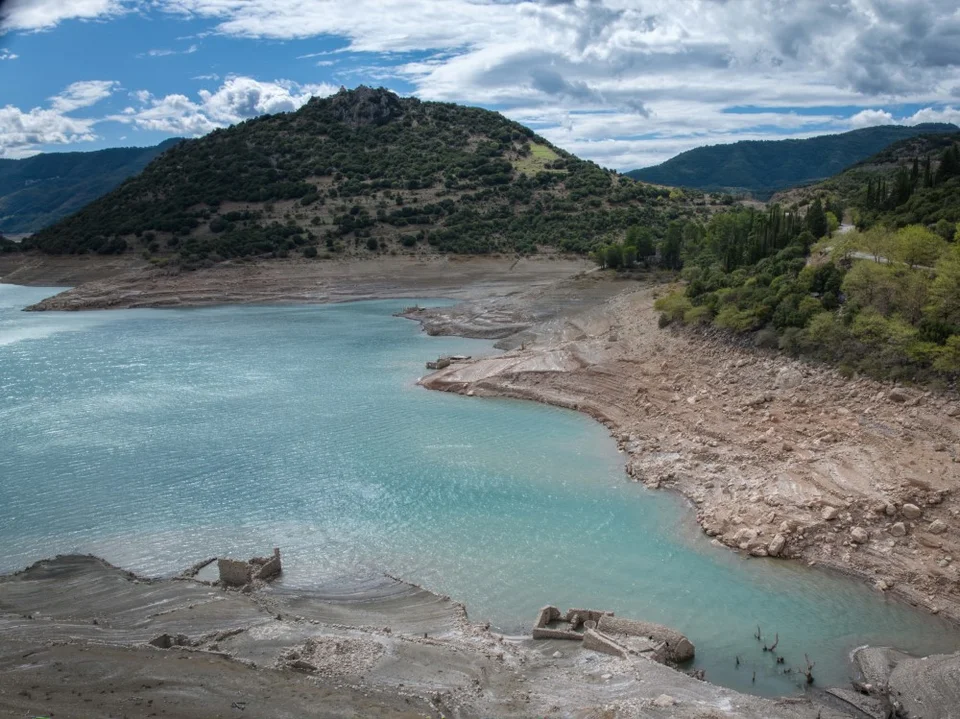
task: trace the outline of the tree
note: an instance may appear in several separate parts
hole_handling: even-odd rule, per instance
[[[806,220],[807,227],[816,238],[821,238],[827,235],[829,228],[827,219],[820,198],[817,198],[807,211]]]
[[[896,233],[894,240],[894,257],[912,268],[919,266],[932,267],[946,248],[946,244],[942,238],[922,225],[912,225],[903,228]]]
[[[892,254],[895,244],[892,233],[884,227],[880,226],[876,226],[862,233],[858,233],[852,238],[856,248],[872,255],[876,263],[880,263],[883,259],[887,258]]]
[[[956,233],[956,225],[945,219],[941,218],[936,224],[934,229],[936,233],[946,241],[952,241]]]
[[[953,143],[950,147],[945,150],[941,157],[941,161],[936,173],[936,184],[939,185],[946,180],[956,176],[960,174],[960,151],[957,144]]]
[[[627,230],[625,244],[635,247],[637,256],[639,259],[644,261],[656,252],[653,234],[649,227],[644,227],[637,225],[633,225]]]
[[[606,266],[611,269],[620,269],[623,265],[623,258],[622,247],[617,244],[612,244],[607,246],[606,251]]]
[[[839,229],[840,223],[836,215],[832,212],[826,212],[825,214],[827,222],[828,229],[827,234],[831,236]]]
[[[684,231],[679,222],[675,221],[670,223],[660,246],[660,260],[662,265],[667,268],[676,270],[682,268],[683,263],[681,258],[684,245]]]
[[[931,314],[938,319],[953,325],[960,327],[960,246],[955,245],[938,261],[935,268],[936,276],[930,290],[930,296],[932,303],[930,307]]]

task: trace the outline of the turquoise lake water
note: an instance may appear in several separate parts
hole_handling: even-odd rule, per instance
[[[945,622],[887,599],[858,583],[776,560],[749,559],[710,546],[683,500],[627,481],[616,445],[602,426],[576,413],[518,401],[475,399],[427,391],[414,385],[427,360],[443,353],[493,353],[491,342],[425,337],[414,323],[390,316],[411,300],[325,306],[251,307],[63,313],[22,313],[20,308],[53,293],[52,289],[0,286],[0,571],[14,570],[57,552],[94,553],[122,566],[150,574],[173,574],[203,557],[260,555],[279,545],[285,554],[285,582],[303,586],[334,577],[389,572],[466,602],[471,618],[513,633],[528,628],[542,604],[597,607],[675,627],[690,636],[709,680],[758,694],[797,692],[797,678],[782,675],[753,638],[756,626],[777,633],[789,666],[800,666],[807,652],[821,684],[847,681],[849,650],[863,644],[891,644],[917,653],[960,650],[960,633]]]

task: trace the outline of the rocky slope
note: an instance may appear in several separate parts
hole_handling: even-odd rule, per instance
[[[960,406],[953,398],[861,379],[847,380],[830,370],[797,363],[772,354],[734,348],[727,341],[658,328],[652,301],[664,286],[641,284],[595,307],[541,324],[505,341],[513,349],[500,356],[451,366],[423,379],[426,387],[481,396],[507,396],[534,400],[585,411],[607,425],[629,457],[628,471],[636,481],[680,492],[695,504],[699,523],[719,543],[753,555],[792,558],[855,574],[881,591],[892,592],[916,604],[960,621],[960,498],[956,493],[960,478]],[[440,309],[440,321],[455,321],[461,310]]]

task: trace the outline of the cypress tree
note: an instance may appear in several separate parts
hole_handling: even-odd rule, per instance
[[[807,227],[812,234],[818,239],[825,236],[829,230],[827,219],[820,198],[817,198],[811,206],[806,215],[806,221]]]
[[[932,188],[934,185],[934,179],[932,171],[930,154],[925,156],[924,165],[923,186],[926,188]]]

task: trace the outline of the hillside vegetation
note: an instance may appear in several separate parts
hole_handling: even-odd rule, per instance
[[[91,152],[49,153],[18,160],[0,159],[0,232],[14,234],[35,232],[76,211],[115,188],[126,179],[142,171],[151,160],[181,140],[173,139],[152,147],[114,148]]]
[[[295,251],[309,257],[357,253],[435,251],[468,253],[533,252],[544,245],[581,253],[622,236],[629,227],[641,224],[660,237],[672,219],[710,213],[706,201],[631,180],[558,149],[523,126],[487,110],[401,98],[386,90],[363,87],[324,99],[313,99],[297,112],[265,116],[177,145],[113,192],[28,240],[27,247],[53,253],[144,251],[158,263],[175,259],[187,267],[243,256],[284,256]]]
[[[899,126],[880,126],[801,140],[793,139],[770,141],[743,141],[731,144],[702,147],[687,151],[657,166],[635,170],[626,174],[635,179],[660,184],[709,190],[743,191],[765,200],[778,190],[831,177],[851,166],[879,152],[894,142],[918,135],[957,132],[960,128],[950,124],[929,123],[911,127]]]
[[[766,214],[746,209],[714,217],[704,228],[683,229],[683,235],[704,238],[683,248],[685,289],[660,300],[663,322],[713,326],[748,338],[762,346],[778,347],[793,354],[836,363],[847,372],[859,371],[886,378],[954,382],[960,373],[960,145],[952,141],[944,150],[940,141],[919,145],[929,152],[908,162],[904,156],[905,146],[897,147],[871,164],[884,169],[867,174],[865,185],[854,190],[848,173],[843,180],[821,185],[824,196],[786,210],[775,204]],[[858,229],[836,235],[837,218],[846,212],[857,220]],[[823,187],[844,188],[830,196]]]

